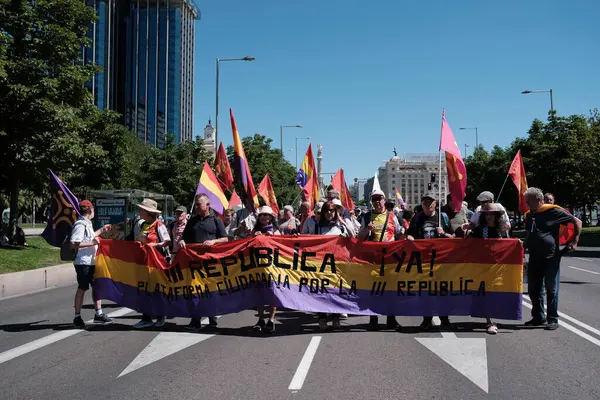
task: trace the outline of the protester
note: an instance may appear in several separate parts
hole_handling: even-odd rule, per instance
[[[547,322],[545,329],[554,330],[558,328],[558,304],[561,252],[559,246],[559,235],[560,225],[574,223],[574,236],[570,242],[566,244],[566,251],[572,251],[577,247],[582,227],[582,221],[568,213],[560,207],[544,203],[544,195],[540,189],[533,187],[525,190],[525,198],[530,211],[525,215],[526,237],[524,247],[529,250],[529,262],[527,271],[529,295],[532,303],[532,319],[526,322],[525,326],[541,326]],[[544,304],[542,288],[545,282],[547,301],[547,320],[544,314]]]
[[[474,212],[470,209],[469,208],[468,202],[464,201],[463,202],[463,208],[465,211],[468,221],[470,221],[472,217]]]
[[[235,213],[236,212],[232,209],[226,209],[224,212],[223,217],[223,221],[226,233],[229,240],[233,240],[234,238],[234,232],[236,225],[236,223],[234,219]]]
[[[157,217],[162,213],[157,207],[157,202],[151,199],[145,199],[138,205],[139,213],[139,218],[136,222],[133,228],[133,240],[145,245],[159,249],[167,248],[170,244],[171,240],[167,229],[164,225]],[[153,326],[159,328],[165,325],[165,316],[156,316],[157,320],[155,324],[151,315],[143,314],[141,321],[134,325],[134,329],[143,329]]]
[[[330,189],[327,193],[327,201],[332,201],[336,199],[341,201],[340,193],[338,190],[334,189]],[[344,210],[344,212],[342,216],[345,218],[350,218],[350,216],[347,210]]]
[[[450,231],[457,237],[465,237],[465,233],[462,228],[466,224],[469,222],[465,210],[461,203],[461,209],[457,212],[454,211],[454,205],[451,194],[448,194],[446,198],[446,204],[443,206],[441,211],[447,215],[449,219]]]
[[[551,192],[550,194],[549,192],[544,194],[544,203],[547,204],[551,204],[551,205],[555,204],[555,197]]]
[[[290,205],[286,205],[283,210],[284,210],[284,214],[283,221],[279,225],[279,231],[284,235],[293,235],[297,233],[300,226],[300,221],[295,217],[294,212],[294,208]]]
[[[385,194],[380,190],[374,190],[371,195],[372,211],[366,213],[363,217],[360,230],[358,234],[358,240],[365,241],[386,242],[401,239],[404,233],[404,230],[397,220],[396,216],[385,210]],[[386,325],[388,329],[402,329],[394,316],[387,316],[387,321]],[[378,316],[371,316],[368,327],[369,330],[379,330]]]
[[[263,206],[258,210],[257,217],[257,222],[254,227],[253,232],[253,236],[264,235],[281,235],[275,223],[276,215],[270,206]],[[253,330],[259,332],[264,329],[266,332],[271,333],[275,331],[274,321],[276,310],[276,306],[269,306],[269,318],[265,325],[264,316],[264,306],[259,306],[257,310],[259,318],[256,324],[254,325]]]
[[[206,247],[209,247],[219,243],[223,243],[228,241],[227,233],[224,225],[221,219],[211,214],[209,197],[205,193],[201,193],[195,196],[195,211],[196,215],[189,220],[179,243],[180,247],[184,248],[189,244],[201,244]],[[201,328],[200,318],[192,318],[186,329],[195,331]],[[215,327],[218,325],[216,316],[211,316],[209,319],[209,327]]]
[[[316,203],[314,210],[313,215],[306,220],[302,228],[301,234],[315,234],[316,230],[315,226],[317,225],[319,220],[320,220],[320,216],[322,209],[324,203],[320,201]]]
[[[425,194],[421,199],[421,204],[423,211],[418,213],[414,216],[408,229],[406,232],[409,240],[420,239],[445,238],[450,238],[454,237],[451,231],[448,217],[445,213],[441,212],[441,221],[442,225],[440,227],[440,217],[437,213],[436,208],[436,200],[432,194]],[[420,328],[422,330],[428,330],[432,328],[432,324],[433,316],[424,316]],[[450,328],[451,324],[448,316],[440,316],[441,324],[443,328]]]
[[[410,223],[414,216],[414,212],[410,210],[404,210],[402,217],[403,217],[402,226],[407,230],[410,225]]]
[[[487,203],[482,206],[480,221],[476,228],[470,232],[469,237],[484,239],[496,239],[498,238],[507,237],[507,233],[502,233],[500,229],[500,219],[505,210],[499,204],[493,203]],[[486,332],[493,335],[498,333],[497,325],[488,316],[486,319],[487,326],[486,327]]]
[[[313,225],[314,229],[310,234],[325,235],[333,235],[348,236],[348,232],[338,212],[341,209],[335,204],[337,199],[331,201],[325,202],[322,207],[319,220],[317,224]],[[327,313],[318,313],[319,330],[327,330]],[[341,328],[340,320],[341,314],[332,314],[332,328],[337,329]]]
[[[336,214],[338,221],[345,231],[345,236],[351,237],[355,238],[357,234],[353,223],[351,219],[343,217],[345,209],[339,199],[335,199],[330,202],[336,207]]]
[[[310,204],[312,204],[308,201],[304,201],[301,203],[300,212],[300,225],[297,232],[301,233],[303,229],[303,227],[305,223],[312,214],[312,212],[310,209]]]
[[[80,218],[74,223],[71,234],[71,248],[76,251],[74,262],[78,286],[74,299],[74,306],[75,312],[73,322],[74,328],[85,328],[85,323],[81,316],[81,310],[83,303],[85,293],[93,283],[95,271],[95,257],[99,241],[98,236],[102,233],[110,229],[110,225],[106,225],[102,228],[96,231],[93,230],[92,221],[94,217],[94,208],[92,203],[88,200],[84,200],[79,203],[80,214]],[[95,293],[92,286],[92,297],[94,301],[95,309],[95,314],[93,322],[97,324],[108,324],[114,322],[102,312],[101,299],[96,299]]]
[[[479,222],[481,217],[480,213],[481,207],[485,204],[494,202],[494,194],[488,191],[483,191],[477,198],[477,200],[480,204],[476,209],[469,221],[469,224],[463,226],[463,231],[466,231],[475,228]],[[509,232],[511,227],[510,221],[505,209],[502,207],[504,211],[500,221],[500,228],[503,233]]]
[[[187,210],[185,206],[180,206],[175,209],[175,220],[170,224],[169,229],[169,234],[172,239],[172,245],[171,243],[173,253],[176,253],[179,249],[179,242],[181,239],[184,231],[187,224],[187,216],[188,218]]]

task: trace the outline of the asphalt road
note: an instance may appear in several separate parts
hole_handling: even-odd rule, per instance
[[[485,335],[485,321],[463,317],[453,317],[454,331],[422,333],[414,329],[420,322],[419,318],[398,318],[406,332],[365,332],[366,317],[353,317],[343,321],[344,331],[320,333],[313,315],[299,312],[278,312],[277,332],[268,336],[253,333],[250,328],[256,320],[253,311],[220,317],[218,330],[185,334],[183,327],[188,320],[171,319],[162,331],[133,331],[130,326],[138,321],[139,314],[109,303],[104,305],[105,311],[119,315],[111,326],[91,326],[85,331],[71,330],[73,286],[0,301],[0,399],[7,399],[270,399],[442,399],[519,399],[600,398],[600,259],[596,253],[582,252],[562,260],[560,294],[561,327],[553,332],[522,327],[520,321],[500,321],[500,333],[495,336]],[[93,318],[93,308],[88,297],[84,319]]]

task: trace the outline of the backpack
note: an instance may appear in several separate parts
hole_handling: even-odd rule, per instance
[[[71,240],[72,232],[76,224],[80,223],[82,221],[76,221],[70,228],[63,241],[60,246],[60,259],[63,261],[74,261],[77,255],[77,251],[71,247]]]

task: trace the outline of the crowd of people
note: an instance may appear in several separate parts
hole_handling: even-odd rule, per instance
[[[371,209],[365,212],[360,209],[347,210],[343,207],[338,190],[329,190],[326,197],[310,210],[310,202],[302,202],[298,214],[291,205],[287,205],[278,213],[264,203],[254,213],[247,209],[225,211],[222,219],[211,211],[209,196],[199,193],[194,200],[193,216],[189,216],[186,207],[180,206],[175,211],[175,219],[167,227],[160,219],[161,212],[154,200],[145,199],[138,205],[139,216],[127,238],[157,249],[168,258],[191,243],[210,247],[219,243],[259,235],[338,235],[355,238],[361,241],[387,242],[401,240],[460,238],[497,239],[510,237],[511,225],[505,208],[494,200],[494,195],[486,190],[477,197],[479,204],[472,212],[464,201],[461,207],[456,207],[452,196],[448,195],[443,206],[439,208],[434,194],[426,194],[422,196],[420,205],[413,211],[387,200],[383,190],[374,190],[371,194]],[[525,195],[530,212],[525,215],[526,237],[523,245],[529,252],[529,266],[527,270],[530,297],[533,305],[531,320],[524,323],[528,326],[545,326],[549,331],[558,328],[558,297],[560,268],[559,230],[561,225],[574,223],[576,233],[564,250],[573,250],[577,245],[582,226],[581,221],[557,206],[552,206],[555,197],[547,192],[545,196],[539,188],[528,188]],[[81,219],[74,225],[71,237],[72,246],[77,253],[74,263],[77,275],[78,287],[75,299],[75,314],[73,324],[79,328],[86,327],[80,315],[84,294],[93,282],[95,259],[99,235],[108,230],[110,225],[94,232],[91,221],[95,217],[92,203],[86,200],[80,203]],[[274,332],[275,326],[276,306],[266,305],[257,308],[259,319],[253,327],[255,331]],[[347,318],[345,314],[329,315],[317,313],[318,325],[321,330],[329,329],[327,322],[331,318],[331,328],[340,329],[340,319]],[[141,329],[152,327],[159,328],[165,324],[165,316],[144,315],[134,328]],[[108,323],[112,322],[102,311],[100,302],[92,292],[95,302],[95,323]],[[387,329],[402,330],[395,316],[386,316]],[[433,326],[433,316],[424,316],[419,329],[430,330]],[[186,328],[194,332],[201,328],[200,318],[192,318]],[[490,318],[486,320],[486,332],[495,335],[499,328]],[[379,318],[371,315],[368,330],[379,330]],[[450,316],[440,316],[442,328],[451,329]],[[208,327],[216,328],[218,324],[216,317],[210,316]],[[547,296],[547,318],[544,312],[544,289]]]

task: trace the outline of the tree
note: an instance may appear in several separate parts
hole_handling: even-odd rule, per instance
[[[280,207],[298,202],[302,190],[295,184],[296,172],[295,167],[285,160],[280,150],[271,148],[272,139],[266,137],[257,133],[251,137],[246,137],[242,138],[242,142],[253,180],[256,187],[268,172]],[[233,146],[228,146],[227,152],[231,164],[233,167]],[[236,182],[236,189],[238,193],[242,193],[241,188],[238,187]]]
[[[85,113],[92,99],[85,85],[97,68],[93,66],[82,66],[74,63],[78,58],[82,44],[87,43],[87,30],[94,17],[93,9],[78,0],[0,0],[0,169],[3,175],[2,180],[10,192],[11,225],[16,218],[20,188],[24,186],[38,188],[42,177],[47,177],[46,169],[52,162],[48,149],[56,139],[79,131],[86,126]]]

